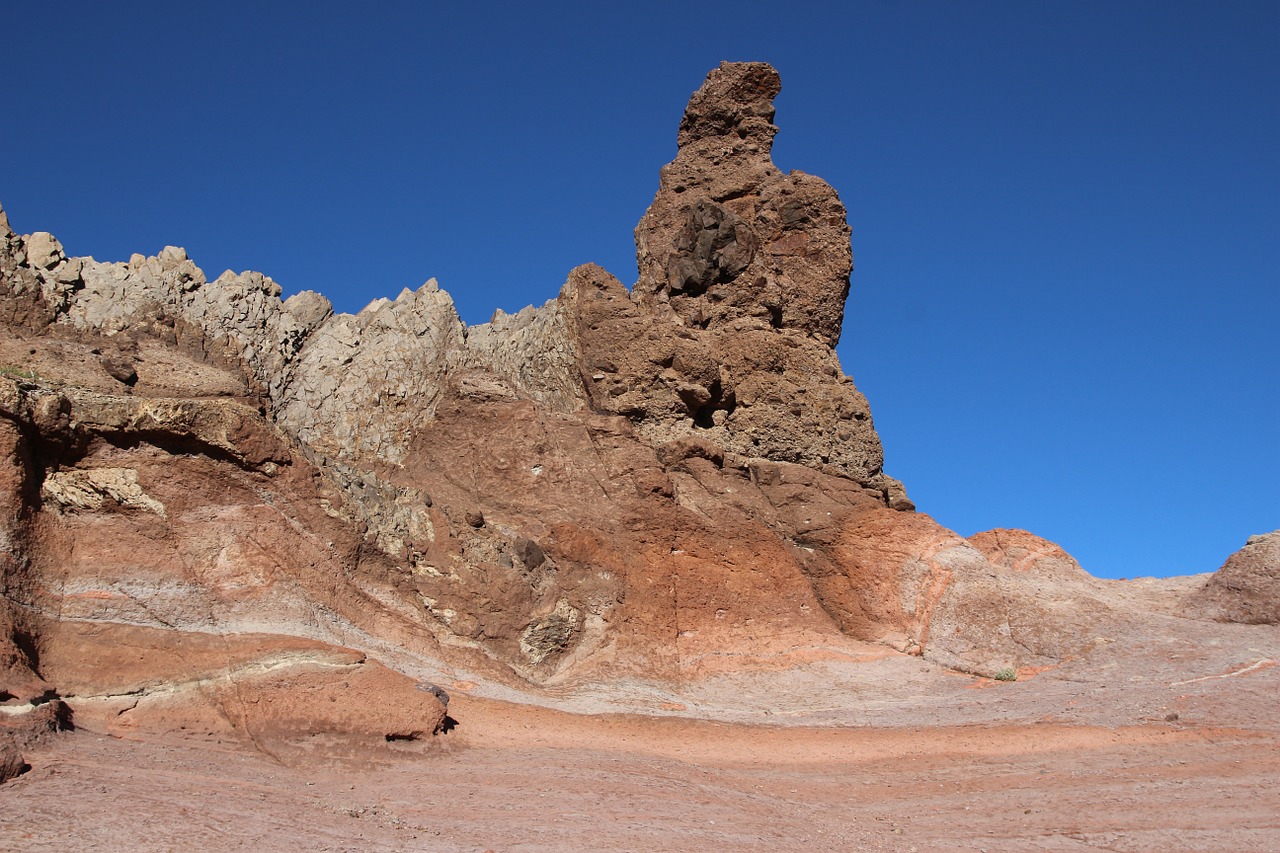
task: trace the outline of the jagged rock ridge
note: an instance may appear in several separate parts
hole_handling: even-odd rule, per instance
[[[281,287],[258,272],[207,279],[180,248],[118,264],[69,257],[51,234],[14,235],[0,211],[0,364],[9,366],[0,381],[0,561],[6,592],[0,615],[0,700],[16,710],[5,716],[56,727],[61,701],[108,730],[165,723],[179,697],[201,696],[199,719],[239,719],[247,731],[284,739],[306,717],[277,697],[326,690],[333,675],[413,697],[416,679],[453,668],[523,689],[625,678],[675,683],[737,668],[789,665],[879,642],[968,671],[1051,664],[1086,651],[1099,626],[1124,616],[1062,550],[1026,533],[997,530],[968,541],[915,512],[900,483],[887,476],[868,405],[835,357],[852,265],[845,211],[831,186],[803,173],[782,174],[769,159],[778,73],[763,63],[723,63],[693,96],[679,128],[677,158],[662,170],[657,197],[635,231],[641,278],[631,290],[593,264],[573,270],[556,300],[468,329],[435,281],[347,316],[310,291],[280,301]],[[370,715],[362,730],[381,736],[436,729],[444,704],[423,697],[417,718],[395,711]],[[256,718],[244,711],[244,691],[258,691],[270,713]],[[137,649],[141,670],[121,673],[120,649]],[[158,664],[175,647],[191,665],[177,672]],[[332,725],[359,733],[351,715],[336,707]],[[213,671],[243,689],[212,690]]]

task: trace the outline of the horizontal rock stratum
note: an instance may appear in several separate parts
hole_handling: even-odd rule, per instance
[[[594,264],[573,269],[556,300],[468,328],[434,280],[348,316],[308,290],[281,301],[281,287],[258,272],[208,279],[181,248],[116,264],[69,256],[52,234],[15,235],[0,211],[0,569],[0,721],[27,740],[74,720],[107,731],[192,725],[246,736],[274,750],[317,728],[372,742],[428,736],[444,725],[446,696],[432,681],[460,673],[522,695],[624,684],[687,684],[733,672],[773,672],[823,659],[859,660],[869,654],[914,655],[970,674],[1047,667],[1089,653],[1103,633],[1134,617],[1133,602],[1087,574],[1060,548],[1024,531],[994,530],[967,540],[916,511],[901,484],[888,475],[868,404],[836,357],[852,263],[846,212],[835,191],[818,177],[776,169],[770,157],[778,73],[763,63],[722,63],[692,97],[678,131],[678,151],[636,233],[640,278],[630,289]],[[1237,581],[1211,618],[1275,622],[1275,595],[1257,605]],[[1254,550],[1247,578],[1274,577],[1274,551]]]

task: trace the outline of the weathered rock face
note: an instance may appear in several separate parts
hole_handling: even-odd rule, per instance
[[[618,678],[672,682],[826,654],[854,658],[872,641],[974,672],[1053,663],[1082,653],[1108,610],[1095,584],[1061,549],[1022,531],[992,531],[968,541],[914,511],[900,483],[887,476],[868,405],[835,357],[851,264],[845,211],[830,186],[803,173],[780,174],[769,158],[778,74],[762,63],[724,63],[692,97],[653,205],[636,230],[641,277],[631,291],[594,264],[573,269],[557,300],[468,329],[435,281],[347,316],[310,291],[280,301],[281,287],[260,273],[225,274],[212,281],[177,247],[120,264],[70,257],[50,234],[14,235],[0,210],[0,724],[37,738],[66,720],[64,703],[102,730],[233,719],[254,743],[283,743],[310,726],[371,738],[413,738],[440,725],[443,705],[366,654],[416,673],[457,669],[523,688]],[[366,713],[373,696],[396,696],[396,706]]]
[[[782,87],[777,71],[764,63],[723,63],[709,74],[688,105],[679,130],[677,159],[662,169],[659,194],[636,230],[640,275],[636,293],[645,307],[666,306],[690,327],[714,329],[747,317],[766,327],[796,331],[832,346],[838,341],[852,263],[846,213],[834,190],[820,179],[798,172],[784,175],[771,163],[771,145],[776,131],[772,101]]]
[[[674,302],[643,281],[630,292],[597,266],[575,269],[557,300],[468,329],[434,281],[351,315],[334,315],[327,299],[306,291],[281,302],[279,285],[257,272],[209,278],[178,248],[116,264],[69,256],[51,234],[16,235],[0,222],[0,363],[13,366],[0,391],[6,453],[4,661],[7,700],[34,709],[67,696],[86,718],[117,726],[181,717],[162,697],[117,709],[163,684],[208,684],[217,667],[245,693],[249,662],[288,657],[299,638],[337,650],[357,635],[386,655],[462,661],[473,671],[540,682],[596,674],[675,679],[797,649],[849,642],[808,578],[816,572],[844,519],[880,506],[910,507],[899,484],[886,477],[867,403],[843,374],[833,350],[849,274],[848,231],[835,193],[813,178],[778,175],[767,157],[777,73],[752,64],[725,66],[695,95],[679,135],[680,151],[637,238],[658,248],[662,235],[647,223],[680,220],[662,262],[687,273]],[[145,648],[139,659],[157,661],[142,686],[112,682],[117,650]],[[180,655],[189,668],[159,671],[165,643],[223,650]],[[757,145],[751,156],[725,159],[714,151],[717,132]],[[716,189],[729,184],[755,188],[759,216]],[[213,636],[252,637],[252,655],[200,639]],[[746,274],[770,276],[769,298],[752,301]],[[687,170],[689,209],[665,185]],[[702,319],[672,309],[697,297],[706,301]],[[231,714],[216,696],[206,712]]]
[[[0,740],[0,784],[24,772],[26,766],[21,753],[15,744],[6,740]]]
[[[901,485],[882,474],[883,454],[865,398],[845,378],[832,348],[839,339],[852,262],[846,212],[834,190],[822,180],[797,171],[783,175],[771,161],[773,101],[781,86],[776,70],[762,63],[722,63],[692,97],[679,128],[677,158],[662,169],[659,192],[635,231],[640,277],[631,295],[639,310],[628,314],[618,286],[596,287],[594,304],[578,314],[585,320],[583,353],[604,386],[592,388],[595,405],[643,417],[646,434],[668,441],[683,428],[682,415],[729,451],[821,467],[886,493],[893,503],[909,507]],[[653,316],[673,318],[679,331],[658,341],[650,330],[646,344],[621,354],[608,344],[624,333],[642,341]]]
[[[303,639],[248,633],[226,636],[195,631],[176,632],[154,627],[70,620],[46,646],[48,665],[60,673],[59,689],[76,711],[77,724],[120,736],[147,729],[184,727],[207,736],[247,740],[281,759],[316,738],[339,739],[364,751],[389,741],[427,739],[444,725],[448,695],[390,670],[357,651]]]
[[[1066,579],[1086,577],[1086,573],[1076,560],[1060,546],[1025,530],[1007,529],[995,529],[978,533],[968,538],[969,543],[981,552],[990,563],[1006,571]]]
[[[594,410],[627,417],[648,442],[655,446],[690,436],[709,441],[743,458],[763,458],[808,466],[856,482],[896,508],[912,508],[900,483],[882,474],[883,452],[866,400],[843,374],[831,347],[793,332],[776,329],[741,318],[720,329],[700,329],[650,313],[654,306],[637,305],[618,281],[596,266],[575,269],[560,298],[571,303],[586,390]]]
[[[1280,624],[1280,530],[1250,537],[1245,545],[1231,556],[1202,586],[1187,598],[1186,607],[1190,612],[1207,616],[1218,621],[1252,624]]]

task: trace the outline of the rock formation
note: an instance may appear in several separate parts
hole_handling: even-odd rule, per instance
[[[1252,624],[1280,624],[1280,530],[1250,537],[1242,548],[1231,555],[1226,561],[1203,585],[1187,597],[1186,606],[1190,612],[1203,615],[1218,621]]]
[[[0,566],[0,722],[30,738],[76,719],[109,731],[191,724],[275,749],[317,728],[372,740],[419,737],[444,724],[444,694],[420,676],[457,668],[522,690],[624,679],[677,683],[745,667],[781,667],[817,654],[853,654],[874,641],[969,672],[1047,665],[1084,652],[1096,626],[1115,616],[1101,589],[1060,548],[1022,531],[992,531],[966,540],[915,511],[901,484],[887,475],[868,405],[835,356],[852,266],[846,213],[833,188],[808,174],[779,172],[770,159],[778,73],[762,63],[722,63],[692,97],[679,128],[677,158],[662,169],[657,197],[635,231],[641,278],[630,290],[597,265],[573,269],[556,300],[468,328],[434,281],[348,316],[311,291],[281,301],[281,287],[258,272],[208,278],[178,247],[118,264],[68,256],[51,234],[14,235],[0,210]]]

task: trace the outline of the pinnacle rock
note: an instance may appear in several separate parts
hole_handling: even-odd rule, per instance
[[[745,319],[780,330],[797,332],[831,347],[838,343],[852,264],[847,214],[835,191],[822,180],[798,171],[783,175],[772,163],[770,152],[774,134],[772,98],[781,90],[777,71],[764,63],[722,63],[691,98],[678,132],[679,149],[675,160],[662,169],[659,192],[635,231],[640,277],[635,289],[636,298],[652,312],[672,314],[687,326],[714,330]]]

